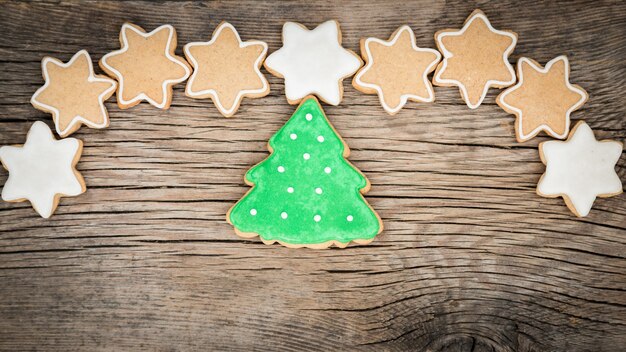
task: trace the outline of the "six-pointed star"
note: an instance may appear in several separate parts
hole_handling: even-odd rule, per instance
[[[184,46],[185,55],[195,69],[186,86],[186,94],[193,98],[211,98],[221,113],[227,117],[232,116],[237,110],[244,96],[249,97],[261,97],[269,94],[269,84],[259,69],[267,51],[267,44],[260,41],[250,41],[242,42],[236,30],[230,23],[222,22],[215,31],[211,41],[189,43]]]
[[[353,84],[356,88],[367,93],[377,93],[382,106],[389,114],[394,115],[410,100],[425,102],[434,102],[434,94],[432,86],[427,76],[435,67],[441,58],[441,54],[436,50],[417,47],[414,33],[410,27],[403,26],[394,32],[389,40],[385,41],[375,38],[368,38],[361,42],[362,55],[367,64],[355,76]]]
[[[461,30],[440,30],[435,35],[435,41],[444,58],[437,68],[433,80],[433,84],[441,86],[458,86],[464,100],[469,108],[474,109],[481,105],[490,87],[504,88],[515,83],[515,74],[512,66],[508,61],[508,57],[515,47],[517,40],[517,34],[513,32],[494,29],[484,13],[476,9],[468,18]]]
[[[570,210],[578,216],[587,216],[597,196],[598,197],[608,197],[622,193],[622,184],[615,170],[615,166],[622,152],[623,147],[621,143],[609,140],[597,142],[590,127],[585,122],[581,121],[572,130],[567,141],[552,141],[544,142],[539,145],[539,151],[542,162],[546,165],[546,169],[537,186],[537,193],[542,196],[549,197],[555,197],[562,196]]]
[[[93,128],[106,128],[109,123],[108,114],[103,102],[114,93],[117,82],[105,76],[95,75],[91,59],[86,50],[81,50],[73,56],[69,62],[65,64],[58,60],[50,57],[45,57],[42,61],[42,74],[46,83],[37,90],[31,99],[31,104],[36,108],[51,113],[55,124],[56,131],[61,137],[65,137],[76,131],[83,124]]]
[[[117,94],[117,101],[120,108],[125,109],[137,105],[144,99],[157,108],[165,109],[169,108],[172,97],[172,86],[187,79],[191,73],[191,69],[184,59],[174,54],[176,46],[176,30],[170,25],[162,25],[148,34],[140,27],[126,22],[122,27],[120,34],[121,49],[107,54],[100,60],[100,67],[110,75],[116,77],[119,82]]]
[[[270,73],[285,79],[285,91],[287,99],[290,104],[297,104],[305,97],[311,94],[316,95],[325,102],[332,105],[337,105],[341,102],[343,93],[342,80],[352,75],[361,67],[362,61],[355,53],[341,46],[341,35],[339,25],[336,21],[331,20],[321,24],[313,30],[309,30],[300,24],[292,22],[286,22],[283,27],[283,47],[273,53],[266,59],[264,66]]]
[[[569,84],[569,63],[566,56],[560,56],[550,61],[544,69],[535,61],[524,57],[519,59],[517,66],[517,73],[520,81],[514,86],[506,90],[499,95],[496,101],[505,111],[516,115],[516,137],[519,142],[527,141],[535,136],[542,130],[555,138],[563,139],[568,135],[570,124],[570,114],[582,106],[588,98],[587,94],[580,86]]]
[[[86,191],[82,175],[74,168],[82,152],[82,142],[74,138],[55,140],[52,132],[44,122],[37,121],[31,127],[24,145],[19,147],[13,146],[5,146],[0,149],[0,160],[2,164],[10,173],[2,191],[2,199],[11,202],[16,202],[26,200],[30,201],[34,209],[44,218],[49,218],[55,210],[61,196],[76,196]]]

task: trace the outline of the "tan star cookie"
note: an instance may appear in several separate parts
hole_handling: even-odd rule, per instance
[[[177,42],[175,29],[170,25],[162,25],[148,34],[140,27],[126,22],[122,27],[119,38],[122,48],[106,55],[99,62],[101,67],[105,72],[119,81],[117,93],[117,101],[120,108],[124,109],[132,107],[144,100],[158,108],[168,109],[172,99],[172,86],[187,79],[191,73],[191,68],[183,58],[174,54]]]
[[[517,73],[519,80],[517,84],[501,93],[496,100],[497,104],[507,112],[516,115],[515,131],[518,142],[524,142],[534,137],[542,130],[554,138],[563,139],[568,135],[570,124],[570,114],[581,107],[588,100],[588,94],[579,86],[570,84],[569,79],[570,66],[567,57],[560,56],[550,61],[543,69],[536,61],[526,58],[520,58],[517,64]]]
[[[194,42],[184,45],[185,56],[195,70],[186,85],[186,95],[193,98],[202,99],[211,98],[222,115],[229,117],[235,114],[238,109],[243,97],[256,98],[266,96],[270,91],[268,82],[260,71],[260,67],[267,53],[268,47],[266,43],[259,41],[250,41],[242,42],[237,31],[230,23],[222,22],[214,32],[210,42]]]
[[[472,109],[477,108],[483,101],[490,87],[502,88],[507,87],[515,83],[515,72],[507,59],[517,43],[517,34],[511,31],[504,31],[494,29],[484,13],[476,9],[467,19],[461,30],[446,29],[438,31],[435,35],[435,41],[444,58],[437,68],[433,80],[434,84],[440,86],[458,86],[465,103]]]
[[[394,115],[406,104],[408,100],[424,102],[434,102],[433,88],[427,76],[435,67],[441,58],[441,54],[437,50],[417,47],[415,36],[412,29],[408,26],[402,26],[395,31],[387,42],[376,38],[361,39],[361,53],[366,65],[356,75],[352,83],[355,88],[367,94],[378,94],[382,106],[389,114]]]
[[[106,128],[109,124],[108,114],[103,102],[111,97],[115,90],[117,82],[105,76],[95,74],[90,56],[86,50],[81,50],[72,57],[66,64],[52,57],[45,57],[41,64],[43,77],[46,83],[37,90],[31,98],[31,103],[35,108],[52,114],[56,132],[63,138],[78,130],[83,123],[92,128]]]

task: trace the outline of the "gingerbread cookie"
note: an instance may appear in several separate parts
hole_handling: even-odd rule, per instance
[[[117,86],[117,82],[105,76],[95,74],[90,56],[86,50],[81,50],[72,57],[70,61],[66,64],[52,57],[45,57],[41,64],[45,84],[37,90],[31,98],[31,103],[35,108],[52,114],[56,131],[60,137],[66,137],[79,129],[82,124],[98,129],[107,127],[109,123],[108,112],[103,102],[112,96]]]
[[[283,47],[273,53],[265,60],[264,67],[274,75],[285,79],[285,93],[289,104],[297,104],[305,97],[311,94],[315,94],[323,101],[332,105],[337,105],[341,102],[343,95],[343,79],[351,76],[363,65],[359,56],[341,46],[341,33],[338,21],[331,20],[321,24],[313,30],[309,30],[301,24],[290,22],[284,24],[282,33]]]
[[[271,153],[269,157],[246,172],[245,182],[253,188],[236,204],[228,212],[227,219],[234,227],[237,234],[246,238],[259,236],[264,243],[269,244],[276,242],[289,247],[325,248],[334,245],[344,248],[352,241],[359,244],[369,243],[383,228],[379,217],[362,196],[371,187],[368,181],[347,159],[350,150],[327,119],[317,99],[310,96],[305,98],[288,122],[269,140],[268,147]]]
[[[230,118],[238,109],[243,97],[256,98],[266,96],[270,91],[268,82],[260,71],[261,65],[267,53],[267,44],[260,41],[250,41],[242,42],[237,31],[230,23],[222,22],[213,33],[212,39],[208,42],[194,42],[184,45],[185,56],[195,70],[186,85],[186,95],[193,98],[202,99],[211,98],[222,115]]]
[[[620,142],[609,140],[597,141],[590,127],[581,120],[571,131],[566,141],[551,141],[540,143],[539,151],[542,162],[546,165],[546,170],[539,181],[537,191],[539,195],[552,198],[560,196],[564,198],[566,204],[573,213],[580,217],[587,216],[597,196],[598,197],[610,197],[622,193],[622,184],[619,177],[615,171],[615,166],[622,153],[623,146]]]
[[[177,43],[176,30],[170,25],[162,25],[148,34],[140,27],[126,22],[121,29],[119,38],[122,49],[106,54],[99,62],[102,69],[108,74],[118,80],[117,101],[120,108],[125,109],[135,106],[144,100],[156,107],[162,109],[168,109],[171,103],[172,95],[172,86],[186,80],[191,73],[191,69],[183,58],[174,54]]]
[[[570,84],[569,79],[570,66],[566,56],[560,56],[550,61],[543,69],[536,61],[524,57],[520,58],[517,64],[517,75],[519,80],[516,85],[507,89],[499,95],[495,102],[507,112],[516,115],[515,131],[518,142],[524,142],[536,136],[541,130],[555,138],[562,139],[566,137],[569,131],[570,123],[570,114],[581,107],[588,100],[588,94],[579,86]]]
[[[56,140],[47,125],[40,121],[36,121],[31,127],[28,133],[26,143],[22,146],[5,146],[0,149],[0,160],[5,169],[9,170],[9,176],[2,190],[2,199],[9,202],[30,201],[34,209],[44,218],[49,218],[56,209],[60,197],[69,196],[76,196],[85,192],[86,188],[82,175],[74,168],[81,155],[82,149],[82,141],[72,138]]]
[[[362,39],[360,44],[362,56],[366,64],[355,76],[352,83],[355,88],[367,94],[378,94],[381,105],[391,115],[396,114],[409,100],[423,102],[433,102],[435,98],[433,88],[427,76],[435,67],[441,58],[441,54],[436,50],[417,47],[415,36],[412,29],[407,26],[402,26],[394,32],[388,41],[372,38]]]
[[[504,31],[494,29],[484,13],[476,9],[467,19],[461,30],[448,29],[438,31],[435,35],[435,41],[443,56],[442,62],[438,65],[433,80],[434,84],[440,86],[458,86],[463,99],[471,109],[477,108],[483,101],[490,87],[502,88],[507,87],[515,83],[515,73],[508,59],[517,42],[517,34],[511,31]]]

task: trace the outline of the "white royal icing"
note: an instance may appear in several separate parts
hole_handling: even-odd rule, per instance
[[[148,33],[142,31],[127,23],[124,23],[121,30],[121,35],[123,44],[121,49],[107,54],[102,57],[101,62],[106,68],[114,73],[119,82],[119,93],[116,98],[124,105],[130,105],[138,101],[145,100],[154,106],[161,109],[165,107],[168,100],[167,87],[171,84],[176,84],[184,81],[190,76],[191,72],[190,68],[186,65],[180,62],[181,61],[170,54],[170,48],[175,31],[173,26],[167,24],[159,27]],[[162,85],[162,91],[163,101],[159,102],[155,101],[143,92],[129,100],[124,99],[123,88],[124,90],[124,77],[120,72],[107,63],[107,59],[112,56],[121,54],[127,51],[129,47],[126,31],[131,30],[141,36],[147,38],[162,30],[168,30],[169,32],[167,43],[164,53],[168,59],[182,67],[185,71],[185,75],[181,78],[165,80]]]
[[[526,140],[536,135],[539,131],[543,130],[555,138],[562,139],[566,137],[569,132],[570,126],[570,114],[580,106],[587,98],[587,94],[582,90],[573,86],[569,81],[569,62],[566,56],[561,55],[548,62],[544,69],[536,65],[533,61],[523,57],[518,60],[517,67],[519,78],[519,83],[503,92],[500,96],[500,103],[509,109],[516,112],[518,116],[517,120],[519,137],[522,140]],[[579,101],[568,109],[566,113],[566,126],[562,134],[557,134],[548,124],[542,124],[527,134],[525,135],[522,127],[523,119],[523,111],[506,103],[505,99],[508,95],[521,87],[524,82],[523,63],[527,64],[534,70],[543,74],[547,73],[557,61],[563,61],[565,65],[565,74],[564,78],[567,88],[573,92],[581,96]]]
[[[508,61],[508,57],[513,50],[517,42],[517,36],[507,31],[496,30],[491,24],[487,17],[482,13],[478,12],[468,20],[460,31],[452,32],[442,32],[435,36],[444,57],[441,68],[433,78],[438,83],[446,83],[453,84],[459,87],[466,103],[470,109],[476,109],[483,101],[490,87],[494,85],[498,85],[507,86],[515,83],[516,78],[514,70],[512,66]],[[442,38],[448,36],[458,36],[464,34],[474,20],[479,19],[485,22],[490,31],[497,34],[510,37],[512,41],[510,45],[503,53],[502,58],[511,75],[511,79],[507,81],[489,80],[485,85],[479,101],[475,104],[469,102],[467,89],[460,81],[452,79],[442,79],[441,77],[447,66],[448,59],[454,54],[447,50],[443,44]]]
[[[56,140],[47,125],[40,121],[36,121],[31,127],[24,145],[19,147],[7,146],[0,148],[0,159],[5,167],[10,173],[2,191],[2,199],[6,201],[18,201],[24,199],[30,201],[36,211],[44,218],[49,218],[54,210],[56,196],[77,196],[85,191],[82,183],[74,172],[74,160],[81,146],[79,139],[71,138]]]
[[[104,102],[106,96],[117,88],[117,81],[107,78],[97,78],[95,75],[91,58],[89,54],[86,50],[80,50],[65,64],[56,59],[49,57],[45,57],[42,61],[41,65],[45,83],[42,87],[39,88],[31,98],[31,104],[41,108],[53,111],[56,132],[61,136],[65,135],[69,131],[73,129],[76,124],[82,123],[92,128],[105,128],[108,124],[108,116]],[[88,82],[94,82],[107,83],[112,84],[110,88],[105,90],[98,96],[99,104],[102,113],[103,119],[102,123],[98,124],[79,115],[73,117],[71,121],[64,130],[60,130],[60,123],[59,119],[60,111],[56,108],[38,101],[37,98],[50,84],[51,80],[48,71],[48,65],[56,65],[66,69],[82,56],[85,56],[89,69],[89,75],[87,79]]]
[[[423,102],[434,102],[434,90],[427,77],[433,67],[437,65],[441,59],[441,54],[437,50],[426,48],[419,48],[416,44],[416,39],[413,30],[407,25],[401,27],[391,41],[386,41],[375,38],[367,38],[364,45],[366,54],[368,58],[368,62],[364,69],[355,76],[356,81],[358,85],[370,88],[376,90],[379,96],[380,103],[387,112],[391,113],[395,113],[404,107],[409,99],[414,99]],[[383,90],[381,86],[371,83],[363,82],[362,77],[374,64],[374,59],[371,53],[370,44],[374,42],[388,47],[393,46],[405,31],[409,33],[413,50],[419,52],[432,53],[436,55],[436,59],[429,65],[423,73],[422,79],[428,91],[428,96],[424,97],[412,94],[405,94],[401,95],[399,104],[395,107],[389,106],[384,98]]]
[[[546,171],[538,183],[537,191],[540,195],[552,197],[562,196],[566,198],[574,209],[572,209],[578,216],[587,216],[597,196],[608,196],[622,193],[622,184],[614,168],[622,152],[622,144],[615,141],[597,141],[590,127],[582,121],[575,128],[572,136],[566,141],[549,141],[541,144],[542,159],[546,165]]]
[[[277,73],[285,79],[285,93],[289,101],[298,101],[308,95],[315,94],[330,105],[339,105],[342,97],[341,80],[354,74],[361,67],[361,60],[353,53],[343,48],[340,43],[339,24],[333,20],[322,23],[312,31],[294,22],[286,22],[283,27],[283,47],[270,55],[265,61],[265,65],[268,69]]]
[[[200,65],[191,53],[190,48],[196,46],[209,46],[215,42],[224,28],[230,28],[235,35],[239,44],[239,48],[243,48],[254,45],[261,45],[264,49],[255,62],[254,67],[255,72],[263,83],[262,89],[243,90],[239,91],[235,99],[235,104],[229,109],[223,106],[216,91],[212,89],[197,91],[192,91],[193,83],[198,73],[197,70],[193,72],[186,87],[186,92],[189,96],[194,97],[202,96],[209,94],[220,110],[227,114],[232,114],[238,107],[237,102],[241,101],[244,95],[249,94],[256,94],[264,92],[268,89],[268,83],[259,69],[259,65],[267,53],[268,47],[265,42],[252,40],[250,41],[242,42],[240,37],[234,26],[227,22],[225,22],[220,25],[210,41],[206,42],[193,42],[189,43],[184,46],[184,51],[186,55],[192,62],[193,67],[196,68]]]

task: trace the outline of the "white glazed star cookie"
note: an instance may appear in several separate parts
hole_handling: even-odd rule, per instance
[[[28,133],[26,143],[22,146],[5,146],[0,149],[0,160],[2,164],[10,173],[2,191],[2,199],[9,202],[30,201],[34,209],[44,218],[49,218],[57,207],[60,197],[67,196],[76,196],[85,192],[86,188],[82,177],[75,167],[81,155],[82,149],[82,141],[74,138],[55,140],[52,132],[44,122],[36,121]]]
[[[587,216],[597,196],[598,197],[609,197],[622,193],[622,184],[614,168],[621,155],[623,147],[621,143],[611,140],[597,141],[590,127],[581,120],[572,130],[566,141],[552,141],[544,142],[539,145],[539,151],[542,162],[546,165],[546,170],[538,184],[537,193],[542,196],[552,198],[562,196],[570,210],[580,217]]]
[[[311,94],[317,95],[323,101],[332,105],[337,105],[341,102],[343,94],[342,79],[352,76],[361,66],[362,62],[359,56],[341,46],[341,33],[338,21],[331,20],[321,24],[313,30],[309,30],[301,24],[290,22],[284,24],[282,33],[283,41],[283,47],[269,56],[263,66],[272,74],[285,79],[285,93],[289,104],[297,104],[305,97]]]
[[[126,22],[122,27],[119,38],[122,49],[106,54],[99,62],[100,66],[105,72],[119,81],[117,92],[117,102],[119,107],[123,109],[132,107],[144,100],[156,107],[162,109],[168,109],[171,103],[173,85],[185,81],[191,73],[191,69],[186,61],[174,53],[177,45],[176,30],[170,25],[162,25],[148,34],[140,27]]]

